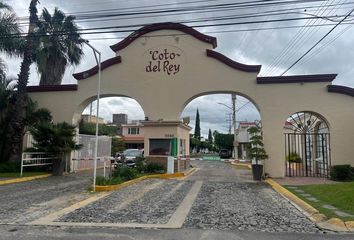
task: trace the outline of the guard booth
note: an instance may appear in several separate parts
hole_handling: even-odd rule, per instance
[[[190,164],[189,154],[189,134],[191,127],[179,121],[143,121],[144,129],[144,155],[146,158],[148,163],[156,163],[162,165],[167,171],[167,166],[168,156],[172,156],[175,157],[174,166],[174,172],[180,172],[185,170],[189,168]]]

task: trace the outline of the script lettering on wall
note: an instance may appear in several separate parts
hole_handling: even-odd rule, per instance
[[[182,51],[180,49],[170,46],[163,46],[161,47],[157,47],[149,50],[144,54],[147,58],[147,62],[145,66],[145,72],[148,73],[160,73],[165,74],[169,76],[177,75],[181,70],[182,67],[181,64]]]

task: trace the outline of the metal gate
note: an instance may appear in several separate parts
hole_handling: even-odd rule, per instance
[[[319,133],[308,133],[310,132],[301,133],[295,132],[297,133],[285,133],[285,142],[286,164],[286,176],[290,177],[294,176],[313,177],[329,177],[329,172],[331,164],[330,151],[330,134],[318,132]]]

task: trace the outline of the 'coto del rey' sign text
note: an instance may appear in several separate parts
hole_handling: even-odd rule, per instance
[[[174,75],[180,72],[181,65],[179,59],[181,57],[181,53],[179,53],[177,49],[176,51],[169,49],[165,48],[163,49],[149,50],[148,53],[148,63],[145,68],[146,73],[165,73],[168,75]]]

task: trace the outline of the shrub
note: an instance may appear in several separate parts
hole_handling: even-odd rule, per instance
[[[144,157],[136,157],[136,163],[135,167],[136,169],[139,173],[143,173],[146,172],[146,162]]]
[[[331,167],[330,175],[331,179],[331,180],[340,181],[347,181],[354,180],[354,168],[352,167],[348,164],[349,165],[336,165]]]
[[[96,179],[96,185],[106,185],[107,181],[107,179],[105,177],[101,176],[97,176]]]
[[[111,179],[108,179],[102,176],[97,176],[96,179],[96,185],[102,186],[107,185],[114,185],[119,184],[123,182],[121,178],[120,177],[116,177]]]
[[[287,161],[291,163],[300,163],[302,162],[302,158],[300,157],[298,153],[294,152],[290,152],[288,156],[286,158]]]
[[[135,169],[127,167],[121,167],[116,169],[115,169],[112,175],[114,179],[115,178],[118,177],[125,181],[131,180],[137,177],[138,173],[139,172]]]
[[[5,163],[0,163],[0,172],[20,172],[21,164],[18,162],[3,162]]]
[[[150,163],[146,165],[146,172],[151,173],[160,173],[164,172],[164,167],[162,165],[155,163]]]

